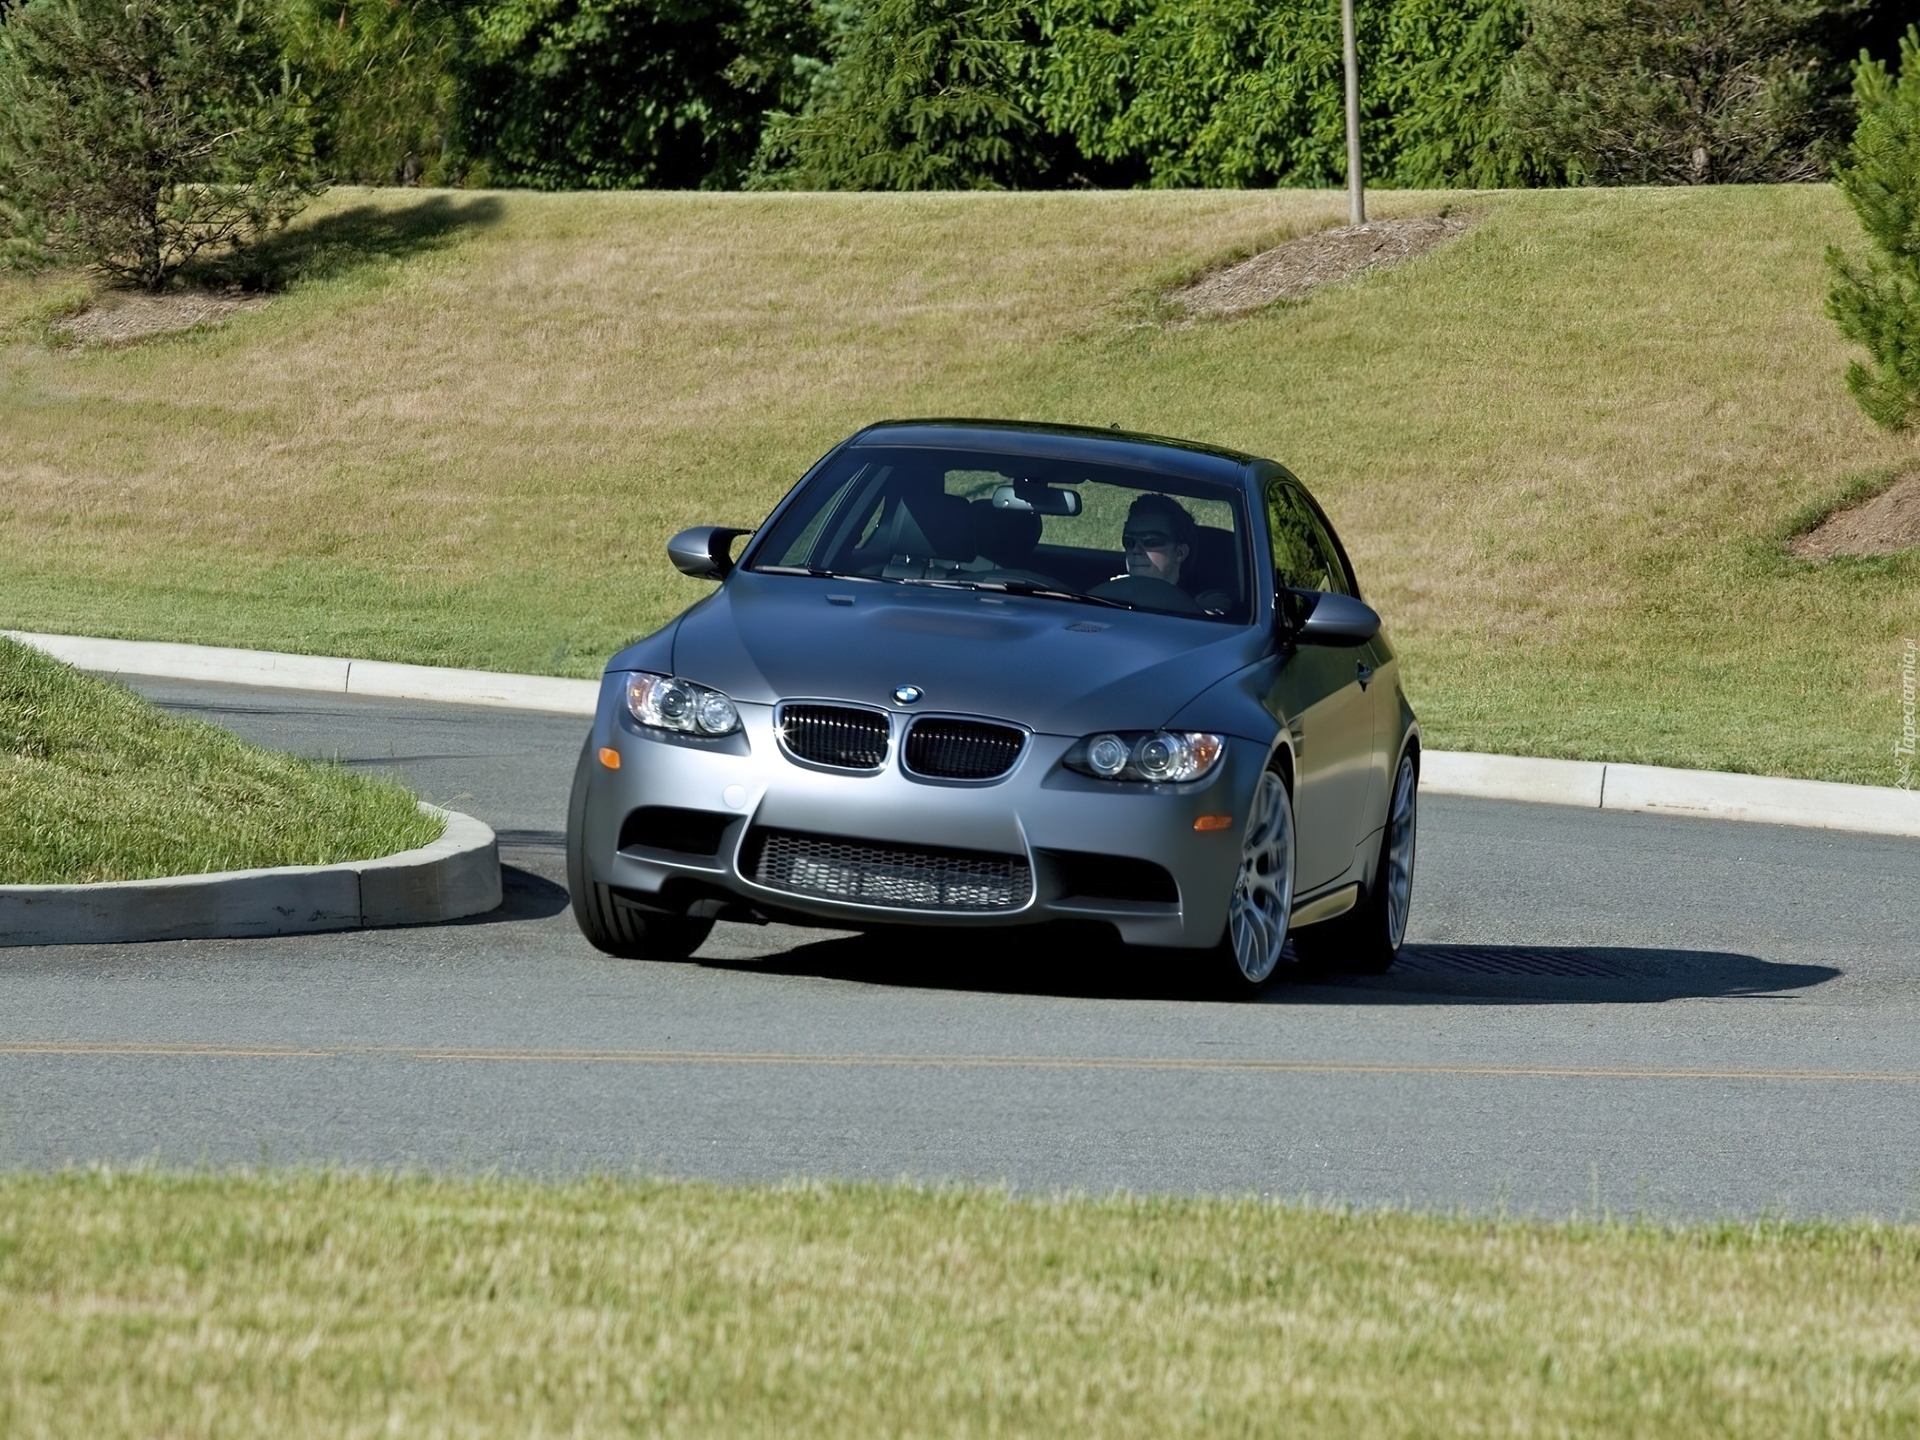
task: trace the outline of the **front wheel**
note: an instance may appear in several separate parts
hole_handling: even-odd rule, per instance
[[[570,799],[566,837],[567,882],[573,912],[582,935],[597,949],[624,959],[683,960],[703,943],[713,927],[713,920],[637,911],[620,903],[610,888],[591,879],[584,844],[584,818],[592,765],[590,737],[581,752]]]
[[[669,961],[687,959],[705,940],[716,923],[711,919],[695,919],[677,915],[636,911],[620,903],[608,887],[589,880],[573,898],[574,915],[584,937],[597,949],[620,958]]]
[[[1390,969],[1404,940],[1409,913],[1417,831],[1417,770],[1413,754],[1403,756],[1397,769],[1373,885],[1353,910],[1334,920],[1302,930],[1295,938],[1296,950],[1307,964],[1365,974],[1381,974]]]
[[[1251,994],[1266,984],[1280,965],[1291,916],[1296,845],[1291,797],[1281,774],[1268,768],[1256,785],[1244,834],[1240,864],[1230,902],[1226,932],[1221,943],[1219,968],[1228,987],[1236,993]]]

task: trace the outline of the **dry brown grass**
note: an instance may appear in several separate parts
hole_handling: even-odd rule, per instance
[[[754,524],[806,463],[855,426],[891,414],[964,413],[1111,424],[1238,445],[1288,462],[1327,502],[1408,657],[1430,743],[1882,780],[1890,777],[1898,639],[1920,627],[1920,573],[1913,555],[1813,567],[1783,549],[1808,510],[1915,462],[1915,442],[1874,432],[1839,383],[1847,353],[1822,314],[1824,244],[1850,238],[1845,208],[1824,187],[1569,192],[1469,197],[1481,225],[1433,254],[1245,320],[1169,331],[1152,322],[1164,290],[1226,257],[1339,222],[1343,196],[1307,193],[841,196],[648,195],[427,197],[337,192],[309,227],[359,226],[351,260],[216,332],[74,355],[15,345],[0,365],[0,621],[21,628],[135,635],[579,674],[698,594],[662,562],[664,536],[690,522]],[[1454,196],[1378,196],[1382,216],[1432,214]]]

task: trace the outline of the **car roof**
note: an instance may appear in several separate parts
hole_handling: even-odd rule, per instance
[[[1027,455],[1049,459],[1073,459],[1215,482],[1239,483],[1255,456],[1222,447],[1120,430],[1047,423],[953,418],[889,420],[866,427],[847,442],[849,448],[876,446],[956,449]]]

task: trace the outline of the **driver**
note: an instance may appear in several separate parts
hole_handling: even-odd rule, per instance
[[[1155,579],[1179,586],[1182,566],[1192,554],[1196,525],[1190,513],[1173,498],[1151,492],[1140,496],[1131,505],[1123,528],[1122,539],[1127,576]]]
[[[1187,563],[1196,553],[1199,538],[1197,523],[1186,507],[1165,494],[1150,493],[1139,496],[1132,504],[1123,527],[1122,542],[1127,571],[1113,580],[1141,579],[1158,580],[1181,591],[1200,610],[1213,615],[1224,615],[1234,603],[1226,591],[1209,589],[1194,593],[1192,586],[1203,582]]]

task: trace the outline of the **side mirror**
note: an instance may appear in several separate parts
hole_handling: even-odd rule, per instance
[[[672,537],[667,544],[668,557],[681,573],[694,578],[723,580],[735,566],[730,554],[731,543],[738,537],[753,533],[749,530],[712,526],[703,526],[682,531]]]
[[[1352,597],[1330,593],[1321,593],[1303,598],[1311,600],[1312,608],[1293,631],[1295,643],[1342,647],[1352,647],[1367,643],[1380,631],[1381,619],[1371,607]]]

